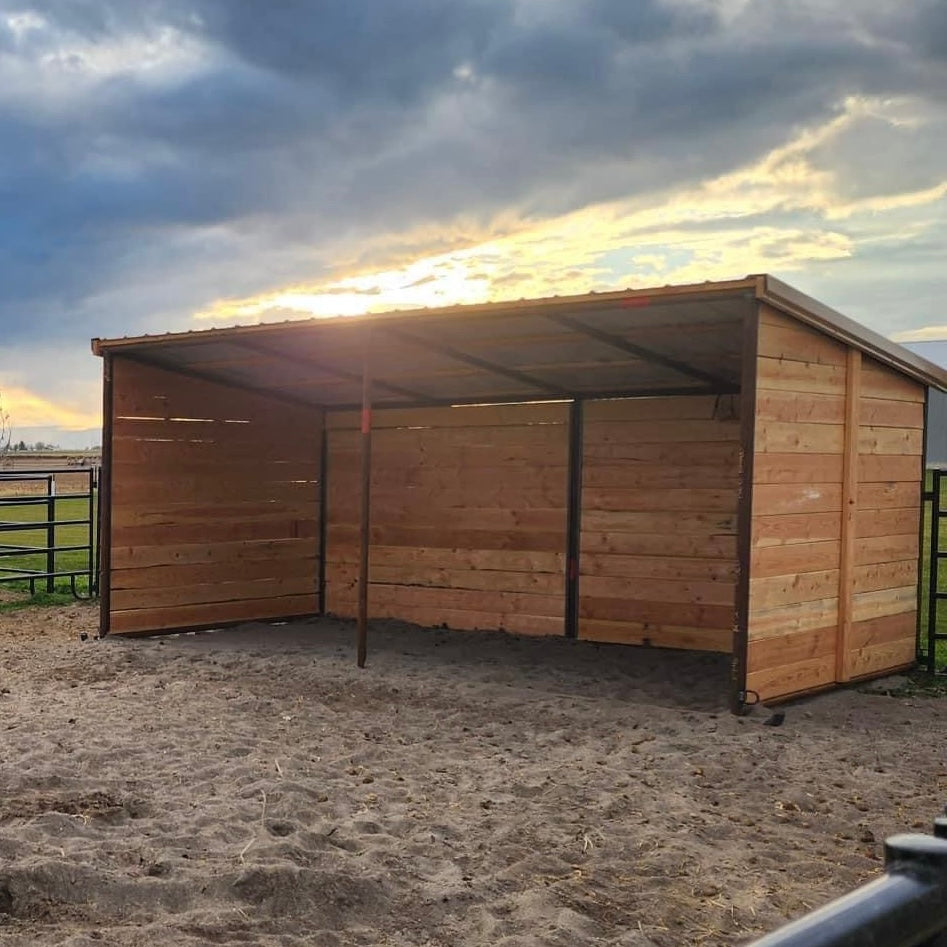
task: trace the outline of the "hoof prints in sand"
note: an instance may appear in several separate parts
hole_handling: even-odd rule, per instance
[[[788,708],[783,727],[765,727],[763,712],[736,719],[725,712],[727,660],[478,634],[436,633],[394,624],[372,627],[370,668],[354,668],[351,626],[327,622],[162,640],[77,642],[78,610],[69,610],[68,635],[55,636],[56,610],[42,610],[42,628],[31,638],[18,617],[0,705],[0,940],[3,947],[133,947],[158,944],[444,947],[626,947],[736,944],[865,880],[878,870],[884,835],[928,826],[945,790],[941,763],[926,748],[937,745],[946,719],[942,705],[845,691]]]

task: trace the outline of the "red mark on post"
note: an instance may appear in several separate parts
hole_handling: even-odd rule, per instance
[[[371,430],[372,414],[371,408],[366,407],[362,409],[361,418],[361,433],[365,435],[369,434]]]
[[[622,300],[621,305],[626,308],[641,308],[649,306],[651,303],[650,297],[640,296],[636,296],[632,297],[628,297]]]

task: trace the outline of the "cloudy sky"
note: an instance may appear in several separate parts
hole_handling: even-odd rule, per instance
[[[947,2],[934,0],[458,0],[0,0],[0,393],[18,435],[77,445],[97,439],[100,363],[89,352],[89,339],[306,316],[715,279],[768,271],[888,336],[916,339],[947,337]]]

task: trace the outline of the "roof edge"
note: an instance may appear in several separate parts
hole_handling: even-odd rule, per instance
[[[947,392],[947,370],[883,336],[770,275],[766,274],[760,280],[756,298],[869,355],[926,385]]]
[[[604,307],[627,300],[639,300],[642,306],[651,300],[724,296],[739,293],[759,295],[761,276],[753,275],[739,279],[602,292],[436,307],[394,310],[350,316],[331,316],[215,327],[178,332],[106,339],[95,337],[91,341],[93,355],[101,356],[110,350],[171,341],[198,340],[211,336],[225,338],[231,335],[273,331],[278,328],[308,325],[372,325],[380,322],[391,323],[437,320],[445,317],[470,315],[500,317],[512,314],[544,313],[551,310],[579,306]]]

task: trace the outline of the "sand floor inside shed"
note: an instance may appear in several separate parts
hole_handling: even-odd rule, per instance
[[[883,836],[912,828],[926,831],[947,795],[947,775],[942,752],[947,702],[843,691],[788,706],[782,727],[764,726],[765,711],[735,719],[725,708],[726,658],[489,634],[445,632],[384,623],[371,627],[368,669],[354,667],[351,624],[326,621],[170,638],[78,640],[95,627],[95,609],[76,606],[0,613],[0,943],[7,945],[312,945],[665,945],[738,943],[855,886],[879,871]]]

